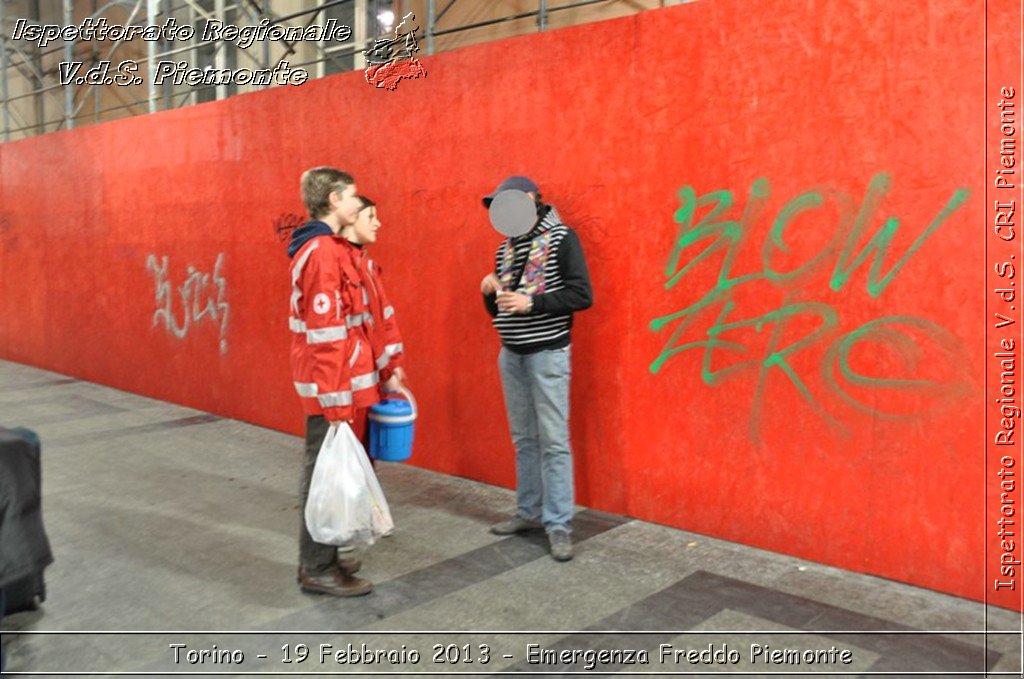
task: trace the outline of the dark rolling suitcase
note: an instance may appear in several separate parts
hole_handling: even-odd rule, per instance
[[[0,589],[3,593],[0,617],[25,610],[34,610],[46,597],[43,569],[53,560],[43,525],[41,511],[41,445],[38,437],[33,431],[23,428],[0,428]]]

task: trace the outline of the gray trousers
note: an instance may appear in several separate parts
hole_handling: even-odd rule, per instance
[[[317,573],[331,568],[337,560],[337,548],[332,545],[327,545],[315,542],[307,530],[304,513],[314,467],[322,444],[330,426],[327,420],[321,415],[307,416],[304,462],[300,480],[299,494],[300,534],[299,542],[300,552],[300,565],[305,572]]]
[[[299,539],[300,557],[300,565],[306,572],[317,573],[331,568],[338,557],[338,547],[315,542],[310,535],[306,526],[304,512],[313,473],[319,452],[330,426],[329,422],[321,415],[307,416],[304,462],[300,480],[299,493],[300,535]],[[365,449],[369,451],[369,435],[368,426],[365,420],[368,411],[360,408],[356,413],[357,421],[362,422],[364,435],[361,440]],[[371,459],[371,464],[376,467],[375,461]]]

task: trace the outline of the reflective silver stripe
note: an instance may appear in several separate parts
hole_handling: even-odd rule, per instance
[[[364,306],[369,304],[369,297],[365,288],[366,287],[362,288],[362,294]]]
[[[379,381],[378,374],[375,372],[353,377],[351,382],[353,391],[365,389],[373,387],[377,385]]]
[[[359,327],[364,322],[372,322],[372,315],[367,312],[350,315],[346,317],[346,323],[349,328]]]
[[[292,271],[292,286],[291,307],[297,315],[298,311],[298,300],[302,297],[302,292],[298,285],[298,281],[307,262],[312,252],[320,246],[318,240],[313,240],[306,251],[295,261]]]
[[[346,339],[348,335],[345,326],[331,326],[331,327],[312,329],[306,330],[306,336],[308,344],[313,344],[326,343]]]
[[[308,383],[294,382],[295,389],[301,397],[316,397],[319,389],[315,383]]]
[[[388,364],[393,356],[402,352],[404,348],[402,343],[394,343],[396,344],[386,345],[382,354],[376,361],[376,365],[379,370],[385,368]]]
[[[352,391],[340,391],[321,394],[317,397],[321,407],[325,408],[330,407],[346,406],[352,404]]]
[[[346,328],[353,328],[358,327],[365,322],[372,324],[373,320],[372,314],[365,312],[360,314],[353,314],[346,317]],[[289,318],[289,327],[293,333],[307,333],[318,332],[315,330],[308,330],[304,321],[294,318]],[[316,343],[331,340],[316,340],[308,338],[310,343]],[[341,337],[343,338],[347,337],[347,333]]]
[[[383,314],[385,321],[394,315],[394,310],[393,306],[388,306],[384,308]]]
[[[356,347],[351,358],[349,362],[350,369],[355,363],[360,353],[361,347],[361,342],[357,339]]]
[[[296,389],[300,396],[309,397],[316,397],[322,408],[352,405],[353,400],[352,391],[343,391],[318,394],[316,383],[304,383],[294,382]],[[355,376],[352,380],[352,389],[356,391],[377,386],[378,380],[376,373]]]

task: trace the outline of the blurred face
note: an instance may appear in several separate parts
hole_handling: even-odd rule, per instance
[[[351,230],[352,236],[352,240],[360,244],[374,243],[377,239],[377,230],[382,226],[376,215],[376,206],[370,206],[359,211]]]
[[[336,217],[341,228],[354,224],[361,208],[362,204],[357,198],[358,192],[356,184],[346,186],[340,194],[336,191],[330,194],[330,201],[332,209],[332,214]]]

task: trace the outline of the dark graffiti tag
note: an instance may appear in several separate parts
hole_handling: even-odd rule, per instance
[[[737,206],[732,191],[720,190],[700,195],[689,185],[679,191],[680,206],[674,215],[679,231],[665,269],[667,291],[696,271],[718,273],[711,289],[686,290],[682,285],[676,292],[690,297],[683,309],[650,321],[652,332],[672,327],[671,335],[649,369],[657,374],[672,357],[694,349],[702,352],[701,380],[710,387],[719,386],[740,375],[756,375],[749,425],[750,439],[759,441],[768,382],[776,373],[789,383],[813,412],[843,432],[838,403],[876,418],[910,418],[964,393],[968,380],[964,347],[957,337],[935,322],[910,315],[881,316],[844,333],[839,313],[833,305],[812,296],[854,295],[862,278],[868,299],[881,297],[919,249],[961,208],[969,195],[966,189],[956,190],[909,245],[896,246],[902,222],[891,215],[871,234],[883,200],[891,188],[890,176],[881,173],[871,179],[862,201],[823,186],[794,197],[779,210],[760,246],[759,268],[739,274],[736,257],[744,247],[757,246],[751,233],[755,224],[764,221],[772,188],[765,178],[752,184],[746,206]],[[807,370],[805,353],[815,347],[822,355],[815,371]],[[827,273],[826,288],[815,293],[814,283]],[[795,249],[795,244],[812,239],[815,247]],[[766,307],[775,309],[751,315],[746,309]],[[804,364],[804,374],[799,373],[795,363]]]
[[[11,222],[7,216],[0,214],[0,243],[9,244],[12,248],[16,246],[18,241],[18,235]]]
[[[292,213],[280,215],[272,220],[272,224],[274,232],[280,241],[284,242],[290,238],[292,231],[302,225],[305,221],[302,216]]]

